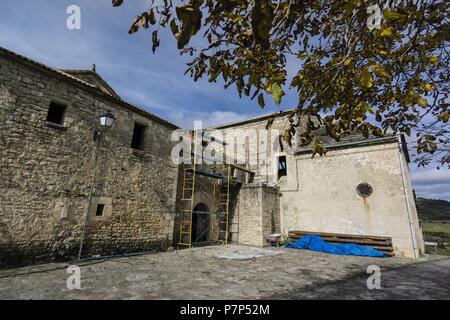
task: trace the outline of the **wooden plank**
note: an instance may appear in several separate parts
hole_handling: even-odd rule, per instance
[[[344,236],[337,235],[323,234],[314,234],[317,235],[323,237],[331,238],[348,239],[356,239],[356,240],[360,239],[364,239],[374,241],[389,241],[392,239],[390,238],[380,238],[361,236],[354,236],[352,237],[344,235]],[[310,235],[315,233],[306,233],[302,234],[290,234],[290,236],[297,236],[297,237],[301,236]]]
[[[388,240],[392,239],[390,237],[380,236],[363,235],[347,234],[337,234],[331,233],[317,232],[297,231],[289,231],[289,237],[292,233],[292,235],[308,235],[329,236],[339,237],[352,238],[357,238],[355,239],[362,238],[366,239],[383,240]]]
[[[233,164],[231,164],[231,167],[240,171],[242,171],[252,175],[255,175],[255,172],[252,171],[243,167]]]
[[[392,252],[385,252],[388,257],[393,257],[396,255]]]
[[[393,252],[393,249],[392,248],[382,247],[377,247],[367,246],[368,248],[372,248],[376,249],[380,251],[387,252]]]
[[[385,239],[390,237],[382,236],[365,235],[357,234],[351,234],[331,233],[321,232],[309,231],[305,231],[297,230],[299,231],[293,230],[295,231],[289,231],[290,234],[307,234],[326,235],[344,236],[349,237],[370,237],[372,238]]]
[[[200,175],[216,179],[225,179],[225,177],[221,175],[217,174],[213,172],[201,169],[199,169],[195,170],[195,172],[197,175]],[[193,172],[194,170],[192,169],[186,169],[186,171],[191,172]]]

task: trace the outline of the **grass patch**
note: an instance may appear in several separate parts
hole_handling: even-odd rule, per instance
[[[450,256],[450,248],[437,248],[437,251],[435,251],[435,249],[431,247],[427,246],[425,252],[429,254],[436,254],[441,255]]]
[[[434,222],[432,223],[423,223],[423,231],[426,233],[445,233],[450,235],[450,224],[448,223],[440,223]]]

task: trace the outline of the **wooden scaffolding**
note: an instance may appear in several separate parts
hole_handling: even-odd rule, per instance
[[[192,151],[191,158],[191,165],[183,167],[183,181],[181,195],[181,208],[179,212],[179,231],[178,248],[191,248],[194,243],[212,229],[215,238],[211,241],[216,244],[228,244],[230,232],[230,215],[231,197],[233,189],[236,185],[243,182],[235,178],[235,174],[236,170],[245,172],[253,177],[254,172],[233,164],[215,164],[208,166],[199,163],[199,159],[204,159],[204,137],[202,134],[202,143],[203,149],[200,155]],[[214,189],[213,194],[218,196],[218,207],[216,212],[199,212],[195,211],[195,198],[199,177],[204,177],[215,180]],[[215,216],[215,223],[201,233],[196,235],[196,239],[193,239],[193,217],[195,213],[199,219],[210,219],[211,214]],[[209,142],[220,143],[224,145],[226,143],[212,137],[208,137]]]

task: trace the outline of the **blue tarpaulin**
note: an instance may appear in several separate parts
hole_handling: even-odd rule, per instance
[[[307,235],[292,243],[288,243],[284,246],[287,248],[304,249],[321,252],[343,255],[365,256],[376,257],[386,257],[386,253],[380,251],[373,248],[370,248],[355,244],[347,243],[349,244],[331,244],[324,241],[320,236],[314,235]]]

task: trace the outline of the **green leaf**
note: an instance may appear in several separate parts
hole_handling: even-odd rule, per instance
[[[265,106],[264,94],[262,92],[258,97],[258,102],[261,108],[264,108]]]
[[[416,103],[423,107],[427,107],[428,106],[428,102],[426,98],[422,97],[419,97],[416,102],[418,102]]]
[[[128,32],[130,34],[136,33],[138,30],[139,32],[139,28],[141,24],[141,16],[140,16],[134,20]]]
[[[178,27],[175,19],[173,19],[172,21],[171,19],[170,26],[171,30],[174,36],[177,36],[179,33],[179,29]]]
[[[411,136],[411,128],[410,127],[406,127],[404,131],[408,136]]]
[[[381,36],[384,37],[390,37],[394,34],[393,33],[392,27],[386,27],[388,28],[383,28],[380,33]]]
[[[374,114],[374,112],[370,106],[365,102],[363,101],[364,102],[360,102],[357,107],[364,113],[370,112],[368,113]]]
[[[320,154],[318,155],[322,156],[326,155],[327,151],[326,147],[319,141],[316,140],[313,146],[312,151],[313,149],[312,158],[314,158],[316,154]]]
[[[152,36],[152,51],[154,54],[156,50],[159,46],[160,45],[160,41],[158,37],[158,31],[153,31]]]
[[[149,13],[149,14],[148,18],[151,25],[157,24],[156,23],[156,19],[155,14],[153,9],[151,9]]]
[[[397,20],[403,18],[403,15],[402,15],[395,11],[385,11],[383,14],[383,16],[386,20],[391,21]]]
[[[382,137],[384,136],[382,130],[378,127],[374,127],[372,130],[372,134],[377,137]]]
[[[371,88],[373,85],[373,78],[369,71],[366,69],[362,71],[361,78],[361,83],[364,87],[369,88]]]
[[[283,140],[287,143],[289,147],[292,147],[292,134],[290,130],[288,129],[284,131],[282,135]]]
[[[439,62],[439,58],[436,56],[432,56],[430,59],[430,63],[435,64]]]
[[[273,99],[279,106],[280,102],[281,104],[282,98],[285,94],[280,86],[276,83],[275,82],[272,86],[271,90]]]
[[[450,113],[446,112],[447,111],[443,111],[438,115],[440,116],[438,116],[441,121],[445,123],[447,123],[448,122],[450,117]]]

